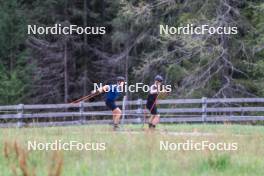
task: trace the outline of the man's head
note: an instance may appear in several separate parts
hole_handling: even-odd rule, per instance
[[[154,79],[155,80],[155,84],[159,85],[162,84],[163,80],[163,77],[159,75],[156,75]]]
[[[119,76],[115,79],[117,80],[117,84],[121,86],[123,86],[125,82],[125,78],[123,76]]]

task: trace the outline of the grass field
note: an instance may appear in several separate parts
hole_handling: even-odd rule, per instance
[[[260,126],[238,125],[196,125],[182,124],[180,125],[160,125],[155,132],[142,131],[140,126],[131,125],[125,126],[126,132],[112,132],[110,126],[87,126],[36,128],[12,129],[0,129],[0,135],[1,143],[0,148],[1,152],[0,157],[0,176],[22,175],[29,176],[33,175],[44,176],[134,176],[157,176],[184,175],[196,176],[204,175],[225,176],[264,175],[264,127]],[[56,140],[61,140],[67,142],[72,140],[84,143],[91,142],[102,142],[106,143],[106,150],[102,151],[79,151],[75,150],[69,151],[27,151],[27,141],[35,141],[42,142],[52,142]],[[234,151],[211,151],[207,149],[200,151],[160,151],[160,141],[167,141],[174,143],[184,142],[188,140],[195,142],[200,142],[206,140],[213,143],[224,142],[228,143],[235,142],[238,144],[238,150]]]

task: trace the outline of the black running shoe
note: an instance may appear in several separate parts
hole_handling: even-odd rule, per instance
[[[114,124],[113,129],[115,131],[121,130],[120,129],[120,128],[118,124]]]

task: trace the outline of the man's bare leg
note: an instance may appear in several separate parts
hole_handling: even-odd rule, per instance
[[[152,123],[153,119],[154,119],[155,115],[151,115],[149,119],[149,123]]]
[[[114,129],[118,128],[119,120],[120,122],[121,113],[122,113],[120,109],[118,108],[117,108],[113,110],[113,115]]]
[[[159,123],[160,119],[160,115],[151,115],[150,119],[149,120],[149,127],[151,128],[155,128],[158,123]]]
[[[155,115],[152,121],[152,124],[156,126],[159,122],[160,120],[160,115]]]

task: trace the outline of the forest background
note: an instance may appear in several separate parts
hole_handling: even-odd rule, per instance
[[[93,83],[111,83],[118,74],[126,77],[129,85],[140,81],[151,85],[154,75],[159,74],[164,76],[166,84],[174,85],[170,98],[199,98],[204,96],[211,97],[264,97],[264,0],[129,0],[18,0],[0,0],[0,104],[35,103],[65,103],[88,94],[93,89]],[[177,26],[190,24],[199,25],[207,24],[211,26],[238,26],[238,35],[160,35],[158,26],[162,24],[172,26]],[[56,24],[68,25],[73,24],[81,26],[106,26],[106,35],[27,35],[27,27],[30,23],[40,26],[52,26]],[[128,94],[129,99],[144,98],[147,94],[139,93]]]

